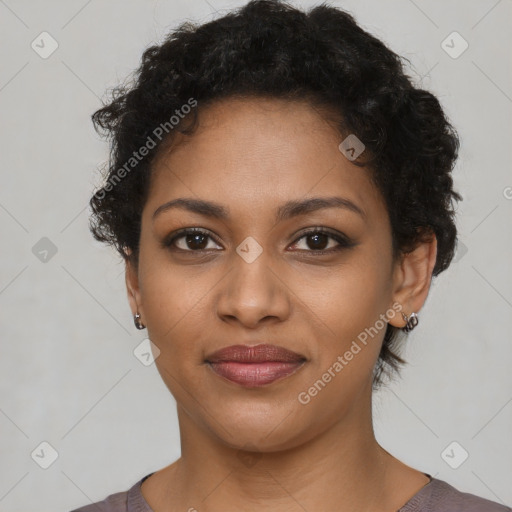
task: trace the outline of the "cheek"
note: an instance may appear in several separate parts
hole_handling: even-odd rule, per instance
[[[352,333],[359,328],[367,326],[369,322],[373,323],[377,317],[387,309],[391,290],[391,282],[390,277],[381,263],[373,261],[361,252],[357,257],[352,258],[344,264],[332,269],[327,273],[323,270],[323,275],[304,272],[305,277],[301,277],[302,299],[325,321],[326,327],[330,327],[334,333]]]
[[[148,336],[160,351],[155,364],[164,382],[171,393],[179,403],[188,403],[190,390],[196,388],[199,369],[203,361],[203,352],[199,341],[206,331],[208,322],[205,315],[204,306],[209,297],[204,295],[209,288],[207,282],[207,273],[194,277],[168,263],[160,265],[155,257],[151,266],[141,273],[143,285],[141,292],[148,332]]]
[[[318,371],[322,371],[331,366],[341,355],[353,367],[351,371],[360,371],[365,375],[372,370],[378,356],[386,329],[386,311],[390,308],[391,288],[391,280],[388,270],[387,261],[379,260],[362,251],[357,257],[352,258],[345,264],[331,271],[322,277],[309,275],[301,278],[300,297],[306,306],[305,310],[316,335],[316,344],[313,355],[319,363]]]
[[[222,275],[220,270],[211,269],[207,271],[199,266],[173,264],[165,251],[153,247],[141,252],[139,269],[141,297],[150,340],[160,349],[160,364],[192,366],[202,363],[202,346],[195,341],[204,338],[212,319],[211,302],[211,294]]]
[[[193,335],[205,323],[204,304],[208,299],[204,296],[208,286],[204,279],[188,279],[169,272],[158,272],[146,281],[142,297],[146,319],[151,335],[151,339],[158,345],[162,345],[161,350],[167,350],[172,347],[176,347],[180,340],[186,340],[189,344],[194,342]]]
[[[300,404],[306,404],[303,413],[315,418],[313,422],[326,423],[337,420],[341,417],[371,389],[374,368],[379,355],[387,324],[381,317],[390,308],[387,299],[389,295],[388,278],[379,266],[369,266],[361,257],[357,262],[336,271],[323,281],[323,290],[310,286],[309,293],[302,295],[310,313],[306,322],[314,325],[307,331],[314,334],[315,345],[311,345],[312,351],[311,372],[303,384],[298,396]]]

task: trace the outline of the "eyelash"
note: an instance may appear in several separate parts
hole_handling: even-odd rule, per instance
[[[329,255],[342,250],[350,248],[356,245],[356,243],[347,237],[340,234],[336,234],[321,227],[316,227],[300,234],[301,235],[290,245],[294,245],[304,238],[312,235],[321,234],[325,235],[339,243],[337,247],[326,250],[297,250],[300,252],[304,252],[311,253],[317,256]],[[180,252],[197,253],[207,252],[211,250],[207,249],[200,249],[196,250],[190,249],[186,250],[173,247],[175,241],[188,235],[199,234],[204,235],[210,238],[219,245],[221,245],[209,232],[199,228],[185,228],[173,234],[162,241],[162,246],[166,249],[180,251]]]

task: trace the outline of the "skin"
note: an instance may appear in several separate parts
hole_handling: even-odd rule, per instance
[[[381,329],[308,404],[299,403],[298,394],[308,390],[366,328],[374,325],[381,315],[398,303],[406,314],[420,311],[427,297],[436,256],[436,237],[396,260],[392,260],[390,219],[380,193],[373,187],[366,170],[355,166],[337,148],[344,137],[309,104],[273,99],[230,99],[200,109],[200,126],[190,137],[178,133],[171,147],[155,161],[150,191],[143,210],[138,268],[126,260],[126,282],[132,314],[138,311],[151,339],[161,352],[154,363],[176,401],[181,438],[182,457],[144,481],[141,492],[154,511],[194,510],[351,511],[395,512],[429,481],[427,476],[395,459],[378,444],[374,436],[371,413],[372,375],[386,329]],[[307,361],[295,374],[260,388],[245,388],[218,377],[205,362],[206,355],[227,345],[273,343],[304,355]],[[276,222],[275,210],[287,201],[333,196],[350,199],[364,214],[345,208],[326,208]],[[222,220],[175,207],[152,217],[159,206],[179,197],[211,200],[227,208],[229,218]],[[319,226],[351,238],[356,244],[323,256],[314,255],[319,243],[325,251],[340,244],[328,236],[316,242],[302,234]],[[163,239],[178,229],[199,227],[213,235],[195,243],[177,239],[174,248],[161,246]],[[235,250],[250,235],[261,245],[262,253],[249,264]],[[406,324],[399,312],[387,321],[400,328]]]

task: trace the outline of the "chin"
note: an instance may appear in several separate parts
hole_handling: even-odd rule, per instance
[[[281,451],[295,447],[312,437],[312,430],[307,427],[308,423],[305,418],[299,417],[300,410],[296,404],[292,404],[293,410],[289,407],[285,407],[280,403],[273,405],[266,404],[260,406],[246,403],[240,407],[226,408],[216,411],[215,416],[216,421],[212,422],[211,418],[207,418],[210,430],[214,432],[223,442],[233,448],[240,450],[267,452]]]

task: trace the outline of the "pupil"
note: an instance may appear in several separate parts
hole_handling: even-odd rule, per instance
[[[320,233],[318,234],[311,235],[307,238],[312,239],[314,240],[313,247],[310,246],[310,248],[323,249],[326,247],[326,242],[328,238],[325,234]],[[320,244],[318,244],[319,238],[320,240]]]
[[[192,247],[190,248],[203,249],[207,245],[204,241],[208,238],[204,235],[200,234],[194,234],[192,235],[188,235],[186,238],[187,245],[192,245]],[[203,243],[200,242],[201,238]],[[194,248],[194,244],[196,244],[195,246]]]

